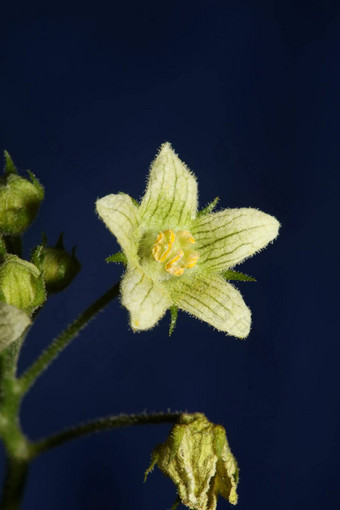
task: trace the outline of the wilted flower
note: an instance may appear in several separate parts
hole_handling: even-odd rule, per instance
[[[225,430],[222,426],[213,424],[201,413],[183,414],[176,425],[172,429],[165,443],[156,446],[152,454],[152,462],[145,475],[145,479],[156,464],[165,475],[172,479],[177,488],[178,495],[182,503],[192,510],[216,510],[218,496],[221,496],[233,504],[237,504],[238,467],[235,459],[230,450]]]
[[[169,143],[164,143],[151,167],[147,188],[140,205],[124,193],[108,195],[98,200],[96,206],[99,215],[117,239],[124,253],[127,263],[127,270],[121,283],[122,303],[130,312],[131,327],[135,330],[145,330],[153,327],[170,307],[179,308],[210,324],[219,330],[240,338],[246,337],[250,331],[251,315],[238,290],[224,279],[223,273],[264,247],[278,235],[279,223],[274,217],[252,208],[227,209],[211,214],[212,206],[197,214],[197,183],[195,177],[173,151]]]

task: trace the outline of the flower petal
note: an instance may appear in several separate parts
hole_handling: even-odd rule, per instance
[[[170,143],[166,143],[161,146],[160,151],[151,166],[147,189],[141,204],[141,215],[143,223],[156,229],[176,228],[185,227],[195,216],[197,209],[197,183],[195,177],[178,157],[171,147]]]
[[[99,215],[109,229],[116,237],[118,242],[130,261],[137,261],[137,255],[138,243],[140,235],[139,230],[139,213],[138,209],[134,204],[131,198],[125,194],[122,193],[118,194],[110,194],[96,201],[96,208]]]
[[[130,267],[124,276],[121,286],[122,300],[122,304],[127,308],[130,313],[130,319],[131,327],[135,330],[146,330],[152,328],[162,317],[171,304],[169,297],[162,286],[158,283],[154,281],[149,277],[138,267]]]
[[[278,234],[280,223],[273,217],[256,209],[248,208],[243,208],[239,209],[228,209],[197,219],[192,226],[191,231],[195,239],[197,249],[200,255],[200,264],[215,270],[227,269],[241,262],[263,248],[271,241],[275,239]]]
[[[0,352],[10,344],[19,338],[27,327],[28,327],[31,321],[27,314],[23,311],[14,306],[8,304],[0,301]]]
[[[188,281],[183,279],[174,285],[172,291],[172,297],[174,302],[178,307],[187,312],[208,323],[220,331],[224,331],[235,337],[244,338],[249,334],[251,321],[251,312],[245,304],[239,291],[217,274],[212,274],[207,276],[199,275]]]

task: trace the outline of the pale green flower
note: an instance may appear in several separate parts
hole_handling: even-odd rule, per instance
[[[279,223],[274,217],[252,208],[227,209],[214,213],[197,213],[197,183],[195,177],[173,151],[169,143],[164,143],[152,164],[146,191],[140,205],[124,193],[108,195],[98,200],[96,205],[98,214],[117,239],[126,257],[127,269],[121,284],[122,303],[130,313],[131,327],[135,330],[146,330],[152,328],[163,316],[168,309],[174,306],[208,323],[219,330],[240,338],[246,337],[250,331],[251,314],[238,290],[223,278],[223,273],[259,251],[278,235]]]

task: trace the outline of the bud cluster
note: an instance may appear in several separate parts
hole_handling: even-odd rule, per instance
[[[44,196],[44,189],[32,173],[28,171],[28,178],[19,176],[16,168],[9,154],[5,151],[5,163],[4,174],[0,179],[0,288],[1,318],[9,317],[9,310],[16,321],[12,308],[22,311],[28,319],[44,302],[46,298],[46,293],[58,292],[66,288],[81,268],[75,256],[74,251],[70,254],[63,249],[62,235],[54,247],[46,246],[46,241],[33,252],[32,259],[28,261],[21,258],[21,241],[20,237],[33,221],[37,214],[41,202]]]

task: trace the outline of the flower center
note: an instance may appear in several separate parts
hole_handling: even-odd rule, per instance
[[[197,251],[193,250],[194,239],[189,231],[179,231],[167,230],[159,233],[155,242],[152,248],[152,254],[155,260],[160,263],[164,263],[164,269],[173,276],[180,276],[183,274],[185,269],[192,268],[196,265],[199,255]]]

